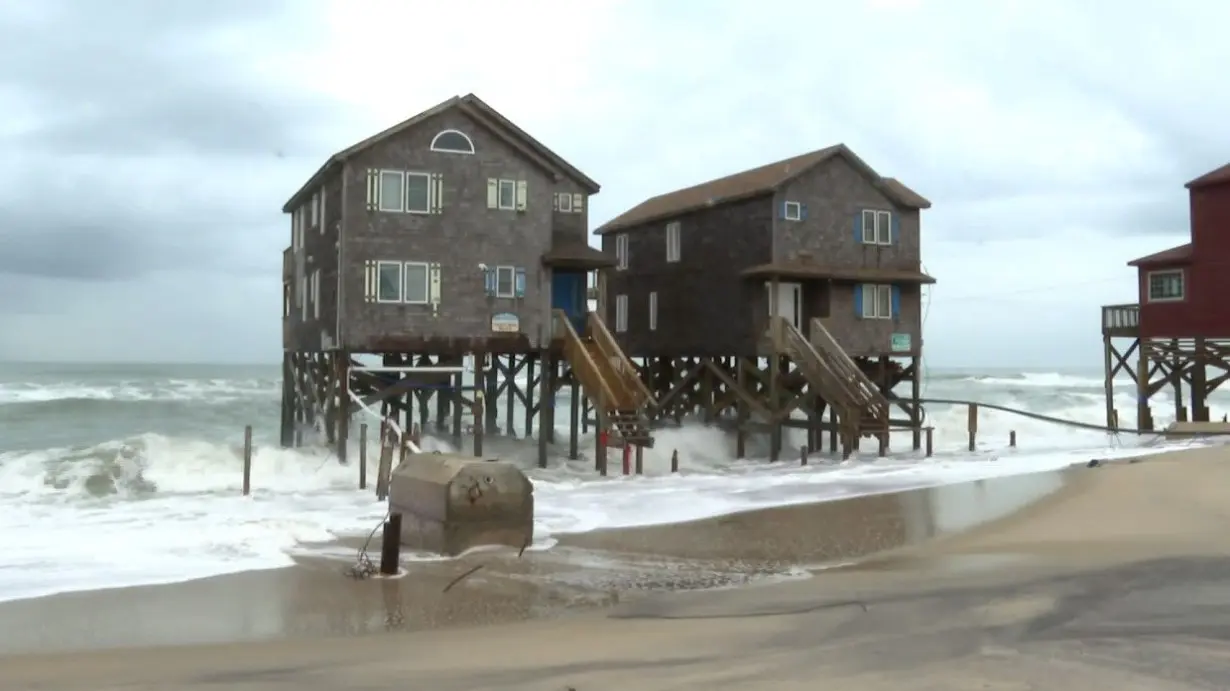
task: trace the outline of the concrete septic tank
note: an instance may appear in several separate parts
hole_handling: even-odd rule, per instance
[[[481,545],[504,545],[520,549],[530,543],[533,537],[533,486],[521,470],[510,464],[457,454],[422,453],[409,455],[391,474],[389,489],[389,511],[402,514],[401,544],[412,548],[452,556]]]

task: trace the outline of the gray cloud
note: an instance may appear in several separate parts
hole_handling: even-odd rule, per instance
[[[282,234],[278,201],[301,182],[295,163],[306,156],[314,161],[326,153],[311,133],[336,123],[343,113],[329,100],[267,74],[266,62],[316,35],[312,8],[296,2],[114,0],[49,0],[20,7],[0,7],[0,103],[17,118],[6,128],[0,115],[0,146],[6,150],[6,167],[0,170],[0,274],[92,281],[134,280],[153,271],[192,268],[227,273],[276,275]]]

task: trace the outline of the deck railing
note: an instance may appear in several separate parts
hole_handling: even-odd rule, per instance
[[[624,352],[597,313],[591,312],[588,318],[589,334],[611,367],[615,370],[614,375],[622,380],[622,384],[631,396],[637,409],[647,404],[656,406],[656,401],[652,393],[642,380],[634,365]]]
[[[556,309],[552,311],[554,325],[553,332],[563,339],[564,356],[573,368],[574,373],[582,387],[591,398],[597,399],[595,402],[605,406],[619,405],[615,391],[609,386],[602,367],[609,367],[609,363],[600,363],[596,362],[575,330],[568,316],[564,311]]]
[[[1117,305],[1102,306],[1102,324],[1103,332],[1129,332],[1139,329],[1139,304],[1121,304]]]

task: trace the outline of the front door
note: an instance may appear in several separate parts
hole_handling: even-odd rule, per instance
[[[797,283],[779,283],[778,290],[777,307],[776,311],[777,315],[783,317],[796,328],[802,330],[803,315],[802,294],[802,285]],[[772,284],[766,284],[766,289],[772,301]]]
[[[554,270],[552,281],[552,308],[560,310],[567,314],[571,322],[580,336],[585,334],[588,309],[586,298],[586,277],[585,272]]]

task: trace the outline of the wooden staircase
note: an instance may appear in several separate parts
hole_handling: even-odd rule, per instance
[[[784,318],[778,316],[771,319],[768,334],[776,354],[788,356],[800,369],[808,382],[838,415],[844,436],[852,440],[864,434],[888,434],[890,402],[871,380],[844,351],[818,319],[811,320],[811,342]]]
[[[653,438],[650,433],[648,409],[657,403],[631,363],[597,314],[592,312],[588,316],[584,334],[579,334],[563,310],[554,310],[554,333],[564,341],[564,355],[585,394],[595,406],[606,413],[610,431],[619,436],[624,444],[653,447]]]

